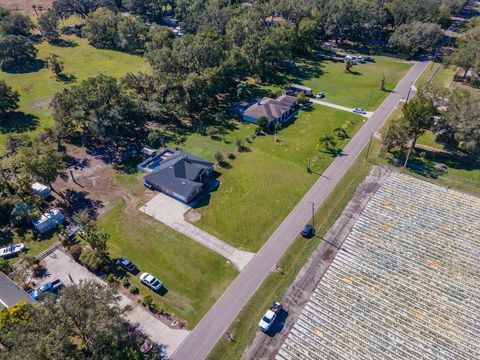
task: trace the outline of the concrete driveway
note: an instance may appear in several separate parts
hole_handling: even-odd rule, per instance
[[[246,251],[240,250],[193,225],[184,219],[185,213],[192,209],[188,205],[181,202],[162,193],[161,192],[147,203],[141,207],[139,210],[183,234],[229,260],[240,272],[256,254]]]
[[[151,314],[135,301],[130,299],[120,293],[121,298],[120,302],[121,306],[130,305],[133,309],[126,314],[128,321],[134,324],[139,324],[140,328],[154,341],[164,346],[167,356],[170,356],[186,338],[190,331],[186,330],[172,329]],[[45,282],[60,278],[65,285],[90,280],[104,284],[102,280],[86,269],[60,250],[57,250],[44,259],[47,267],[47,277],[41,280]]]
[[[328,102],[315,99],[310,99],[311,102],[317,104],[329,107],[348,112],[353,113],[369,118],[375,113],[373,112],[366,112],[366,114],[360,114],[353,112],[353,108],[346,107],[344,106],[331,103]]]

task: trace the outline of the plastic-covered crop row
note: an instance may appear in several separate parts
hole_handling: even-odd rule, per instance
[[[403,174],[392,174],[367,205],[330,267],[310,299],[277,355],[278,360],[320,359],[480,359],[480,354],[480,209],[480,199],[455,191],[446,189]]]

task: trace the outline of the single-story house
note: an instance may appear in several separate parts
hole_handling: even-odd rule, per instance
[[[160,162],[155,169],[144,177],[145,186],[158,190],[179,200],[187,203],[191,201],[202,192],[206,183],[209,181],[213,173],[213,163],[177,149],[175,152]]]
[[[5,274],[0,271],[0,310],[7,308],[16,304],[22,301],[26,301],[31,303],[35,303],[32,297],[22,289]]]
[[[37,182],[31,185],[31,190],[33,194],[38,196],[44,199],[48,198],[51,194],[51,192],[50,188],[40,183]]]
[[[243,119],[244,121],[256,124],[261,117],[266,117],[270,123],[278,121],[283,122],[287,121],[295,108],[296,102],[296,98],[288,95],[282,95],[275,99],[265,97],[245,110],[243,114]]]
[[[58,208],[54,208],[49,210],[36,219],[32,220],[32,223],[36,231],[42,234],[56,227],[64,221],[64,217]]]

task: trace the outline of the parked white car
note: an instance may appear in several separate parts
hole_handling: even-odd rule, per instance
[[[153,291],[157,292],[163,287],[163,283],[158,279],[152,275],[148,273],[142,273],[140,276],[140,281],[146,286],[153,290]]]
[[[355,108],[352,110],[354,113],[363,114],[367,114],[367,112],[362,108]]]
[[[259,323],[259,327],[263,332],[267,332],[270,328],[273,323],[274,323],[277,316],[282,307],[281,303],[274,301],[262,318]]]

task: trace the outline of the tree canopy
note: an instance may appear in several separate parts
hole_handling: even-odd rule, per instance
[[[53,116],[57,123],[61,136],[65,138],[74,135],[76,131],[81,131],[84,146],[90,137],[101,142],[114,141],[122,137],[137,132],[143,125],[143,116],[136,103],[125,94],[115,78],[104,75],[98,75],[97,77],[86,79],[79,84],[56,94],[52,102]]]
[[[0,38],[0,67],[4,70],[18,67],[22,67],[31,62],[35,59],[38,51],[30,40],[22,36],[16,35],[7,35]]]
[[[416,21],[408,24],[403,24],[398,27],[390,38],[389,43],[392,47],[396,49],[402,53],[412,57],[419,55],[422,51],[431,49],[441,41],[443,37],[443,33],[440,26],[438,24],[430,23],[424,23]]]
[[[93,282],[83,282],[77,285],[68,286],[60,291],[61,301],[56,301],[50,294],[46,297],[44,305],[20,304],[16,307],[0,311],[0,340],[6,351],[0,351],[0,359],[18,360],[33,359],[55,360],[60,359],[89,359],[93,360],[108,359],[154,359],[159,357],[159,351],[155,348],[149,353],[142,353],[139,348],[142,342],[137,342],[138,338],[122,315],[126,310],[119,305],[119,297],[114,290]]]
[[[18,104],[20,97],[18,92],[12,89],[12,87],[7,84],[4,80],[0,80],[0,118],[5,121],[7,114],[19,108]]]

